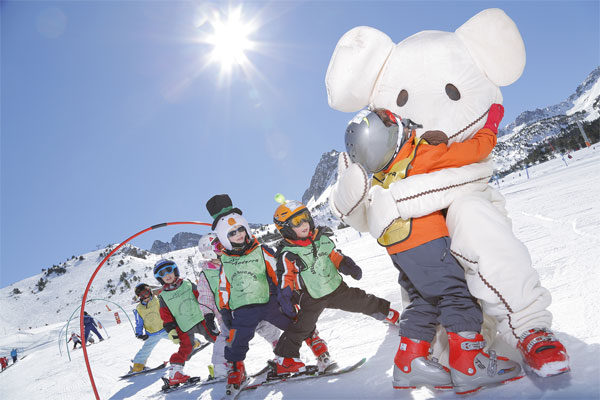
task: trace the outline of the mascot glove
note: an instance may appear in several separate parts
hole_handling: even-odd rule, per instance
[[[279,290],[277,295],[280,308],[284,315],[292,319],[296,317],[296,309],[294,304],[292,300],[293,292],[289,286],[287,286],[283,289]]]
[[[349,275],[356,280],[360,280],[362,276],[362,270],[350,257],[344,256],[339,266],[339,270],[342,274]]]
[[[483,128],[488,128],[492,130],[496,135],[498,132],[498,128],[501,121],[504,115],[504,107],[500,104],[494,103],[490,108],[488,114],[487,120]]]
[[[175,344],[179,344],[180,342],[177,331],[174,329],[173,329],[168,332],[169,339]]]
[[[338,164],[338,176],[337,181],[332,190],[330,201],[332,205],[332,210],[336,216],[343,218],[351,214],[358,208],[360,204],[366,200],[370,185],[370,181],[367,173],[362,166],[353,162],[346,152],[342,152],[339,157]]]
[[[401,218],[397,206],[395,198],[392,195],[392,191],[379,186],[373,186],[369,192],[369,200],[370,204],[367,211],[369,228],[369,232],[373,237],[378,238],[382,235],[386,228],[391,225],[394,220]]]
[[[227,329],[231,329],[233,318],[231,310],[224,308],[223,307],[220,311],[222,318],[223,322],[227,328]]]
[[[137,334],[136,337],[137,338],[143,341],[147,340],[149,336],[146,334]]]

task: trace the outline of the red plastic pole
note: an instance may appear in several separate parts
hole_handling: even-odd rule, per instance
[[[93,281],[103,265],[114,253],[124,245],[133,239],[151,230],[157,229],[165,226],[176,225],[191,224],[196,225],[211,226],[213,224],[201,222],[189,221],[187,222],[170,222],[158,224],[145,229],[128,238],[111,251],[101,262],[95,270],[88,283],[84,292],[80,312],[80,336],[83,338],[82,343],[83,343],[82,348],[87,369],[90,380],[96,399],[99,400],[100,398],[96,387],[88,357],[86,346],[87,344],[85,339],[84,320],[84,311],[87,295]]]

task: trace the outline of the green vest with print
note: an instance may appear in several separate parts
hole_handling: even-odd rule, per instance
[[[222,267],[230,286],[229,309],[234,310],[245,305],[256,304],[263,304],[268,303],[270,294],[269,286],[266,274],[266,266],[261,246],[257,246],[253,251],[248,254],[239,257],[235,257],[224,255],[221,257]]]
[[[188,280],[184,280],[178,289],[167,291],[163,290],[159,295],[163,300],[169,309],[175,319],[178,326],[183,332],[186,332],[194,326],[202,321],[204,318],[197,299],[193,292],[192,283]]]
[[[326,235],[321,235],[314,243],[316,250],[316,258],[313,250],[313,246],[285,246],[281,251],[282,253],[286,251],[295,254],[301,259],[304,264],[303,268],[299,273],[310,296],[316,299],[321,298],[331,293],[338,288],[342,281],[342,278],[334,264],[329,257],[335,246],[332,240]]]
[[[219,302],[219,297],[218,293],[219,289],[220,274],[220,270],[216,269],[210,269],[206,268],[202,270],[202,274],[204,274],[212,292],[213,292],[216,306],[220,311]]]

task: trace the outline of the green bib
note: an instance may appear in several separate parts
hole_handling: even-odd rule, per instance
[[[201,273],[205,276],[209,284],[210,288],[214,295],[215,303],[218,309],[220,310],[218,292],[219,288],[220,274],[220,270],[214,269],[203,269]]]
[[[256,304],[264,304],[269,302],[269,285],[267,279],[265,262],[261,246],[257,246],[256,249],[248,254],[238,257],[233,257],[226,255],[221,256],[222,267],[230,285],[229,309],[234,310],[245,305]]]
[[[192,283],[188,280],[184,280],[181,285],[177,289],[170,291],[162,291],[159,295],[163,300],[173,315],[179,328],[184,332],[186,332],[205,318],[201,310],[197,299],[194,295],[192,288]]]
[[[342,281],[342,278],[334,264],[329,257],[330,253],[334,250],[335,245],[331,239],[325,235],[321,235],[319,239],[314,242],[316,249],[317,257],[313,252],[313,246],[285,246],[281,251],[282,253],[286,251],[297,255],[303,261],[305,268],[299,273],[310,296],[316,299],[321,298],[331,293],[338,288]]]

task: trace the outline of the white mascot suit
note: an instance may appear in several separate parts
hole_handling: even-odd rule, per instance
[[[500,338],[520,350],[526,364],[540,376],[550,376],[568,370],[568,357],[564,348],[550,330],[552,315],[547,309],[551,302],[550,292],[542,287],[526,246],[514,236],[501,193],[487,184],[493,173],[493,163],[491,157],[479,163],[408,177],[390,185],[389,189],[371,185],[366,172],[361,166],[352,162],[346,153],[341,153],[337,181],[331,194],[330,205],[334,214],[359,231],[368,232],[377,239],[391,222],[398,218],[406,219],[423,216],[447,208],[447,225],[452,239],[451,252],[464,268],[469,289],[480,302],[486,316],[486,328],[496,329]],[[329,103],[332,108],[345,112],[355,112],[367,106],[388,109],[423,126],[416,134],[439,129],[447,134],[450,143],[463,141],[472,137],[485,123],[488,110],[493,103],[502,103],[502,95],[499,87],[511,84],[521,76],[525,65],[525,47],[519,31],[513,21],[500,9],[487,9],[471,18],[454,32],[428,31],[419,32],[396,44],[383,32],[365,26],[357,27],[345,33],[336,46],[327,71],[326,82]],[[560,354],[542,359],[527,359],[526,351],[543,342],[552,343]]]

